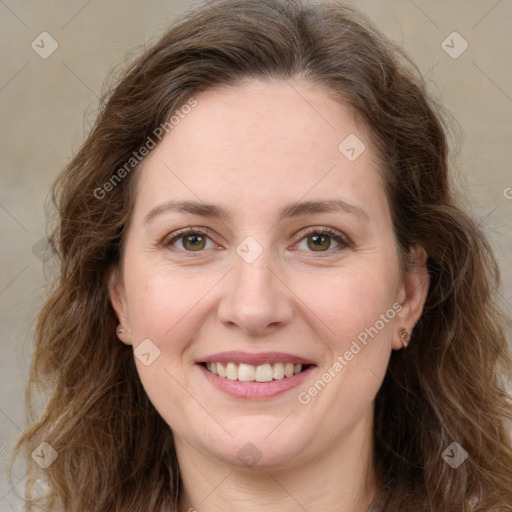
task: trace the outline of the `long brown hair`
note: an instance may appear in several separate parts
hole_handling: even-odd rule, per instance
[[[132,352],[115,337],[116,318],[108,298],[107,281],[108,270],[118,264],[131,211],[137,162],[126,165],[139,149],[155,138],[155,131],[200,91],[253,78],[306,81],[323,87],[352,108],[369,133],[381,163],[398,246],[406,266],[409,249],[419,244],[427,252],[430,287],[423,315],[415,327],[410,348],[392,354],[385,380],[375,399],[374,445],[376,474],[385,512],[512,511],[512,446],[507,428],[512,418],[511,401],[505,387],[512,365],[507,339],[509,324],[497,298],[499,271],[486,237],[455,199],[449,173],[448,129],[442,110],[428,94],[423,79],[407,55],[378,32],[362,14],[346,5],[307,5],[277,0],[225,0],[209,3],[179,20],[159,41],[137,58],[103,97],[96,122],[80,150],[55,181],[52,197],[60,218],[50,240],[61,266],[50,295],[38,316],[27,398],[31,424],[17,442],[13,458],[22,455],[28,460],[26,494],[28,510],[79,512],[152,511],[174,510],[180,486],[179,470],[170,429],[152,406],[138,378]],[[59,454],[52,464],[42,471],[29,455],[43,440]],[[442,458],[443,453],[454,441],[467,451],[468,459],[455,470]],[[42,413],[34,418],[34,394],[38,389],[47,397]],[[46,481],[45,493],[38,485],[40,475]]]

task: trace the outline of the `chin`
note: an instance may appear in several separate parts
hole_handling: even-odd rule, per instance
[[[239,429],[237,434],[233,438],[224,432],[223,440],[218,439],[204,447],[214,457],[240,469],[255,470],[274,470],[287,469],[307,459],[306,447],[311,447],[312,439],[305,436],[304,429],[300,432],[290,432],[288,423],[285,430],[284,425],[289,419],[283,421],[283,418],[273,418],[272,422],[268,421],[264,422],[265,428],[260,429],[248,428],[247,430]],[[257,422],[257,418],[253,418],[252,422]],[[278,426],[282,421],[282,428]],[[213,446],[216,450],[212,451]]]

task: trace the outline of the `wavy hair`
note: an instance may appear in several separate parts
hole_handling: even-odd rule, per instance
[[[232,86],[252,78],[302,81],[321,86],[343,104],[350,106],[366,129],[378,155],[386,185],[396,240],[405,267],[410,249],[418,245],[426,249],[430,286],[425,307],[407,351],[393,351],[385,378],[375,400],[374,466],[384,512],[487,512],[512,510],[511,398],[506,389],[512,366],[512,356],[507,341],[511,322],[498,300],[499,270],[486,236],[455,195],[449,156],[449,130],[442,107],[428,94],[426,83],[407,54],[379,32],[361,12],[341,4],[307,4],[277,0],[224,0],[211,2],[183,15],[159,40],[132,61],[103,96],[98,115],[82,147],[56,179],[51,197],[59,218],[49,240],[59,263],[58,275],[37,317],[34,351],[26,393],[29,425],[17,441],[11,464],[18,457],[28,461],[25,497],[27,510],[119,512],[175,511],[181,483],[172,433],[149,400],[138,377],[131,348],[119,342],[115,334],[117,320],[109,300],[107,284],[108,270],[119,264],[134,197],[133,181],[139,167],[127,168],[125,163],[194,95],[213,86]],[[45,440],[58,452],[58,458],[43,471],[30,458],[32,450]],[[468,458],[456,471],[443,460],[442,453],[454,441],[468,451]],[[35,395],[38,390],[45,399],[41,414],[35,414]]]

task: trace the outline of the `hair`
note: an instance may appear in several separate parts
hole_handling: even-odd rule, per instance
[[[409,349],[392,353],[385,378],[375,398],[373,443],[375,472],[384,512],[512,511],[512,444],[508,430],[512,419],[511,398],[505,387],[511,375],[512,357],[507,341],[510,323],[496,292],[500,283],[499,267],[481,228],[459,204],[449,172],[449,132],[439,104],[427,92],[426,82],[405,52],[380,33],[365,15],[349,6],[266,0],[224,0],[205,4],[185,14],[152,46],[135,58],[102,97],[98,116],[81,148],[54,182],[51,198],[60,218],[49,239],[60,268],[49,295],[37,316],[34,351],[26,394],[30,424],[17,441],[11,462],[18,456],[28,461],[25,496],[27,510],[80,512],[151,511],[175,510],[181,483],[171,430],[156,411],[140,383],[131,349],[118,341],[115,332],[117,320],[108,295],[108,272],[120,263],[134,200],[134,181],[139,164],[128,170],[126,164],[172,115],[198,93],[213,87],[234,86],[248,80],[295,80],[325,88],[344,105],[349,106],[365,128],[379,159],[401,262],[407,268],[412,247],[425,249],[430,283],[423,313],[415,327]],[[58,458],[43,471],[31,460],[30,453],[44,440],[58,452]],[[455,470],[441,458],[444,450],[455,441],[468,452],[468,459]],[[46,398],[41,414],[34,415],[36,392]]]

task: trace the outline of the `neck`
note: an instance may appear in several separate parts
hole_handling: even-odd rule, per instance
[[[297,465],[289,464],[286,468],[242,467],[227,463],[221,460],[206,457],[184,440],[176,437],[175,442],[179,462],[182,485],[179,501],[178,512],[231,512],[243,510],[247,512],[282,512],[302,510],[335,510],[339,512],[366,512],[374,500],[377,488],[373,470],[372,414],[367,416],[350,432],[344,433],[343,438],[331,440],[324,451]]]

